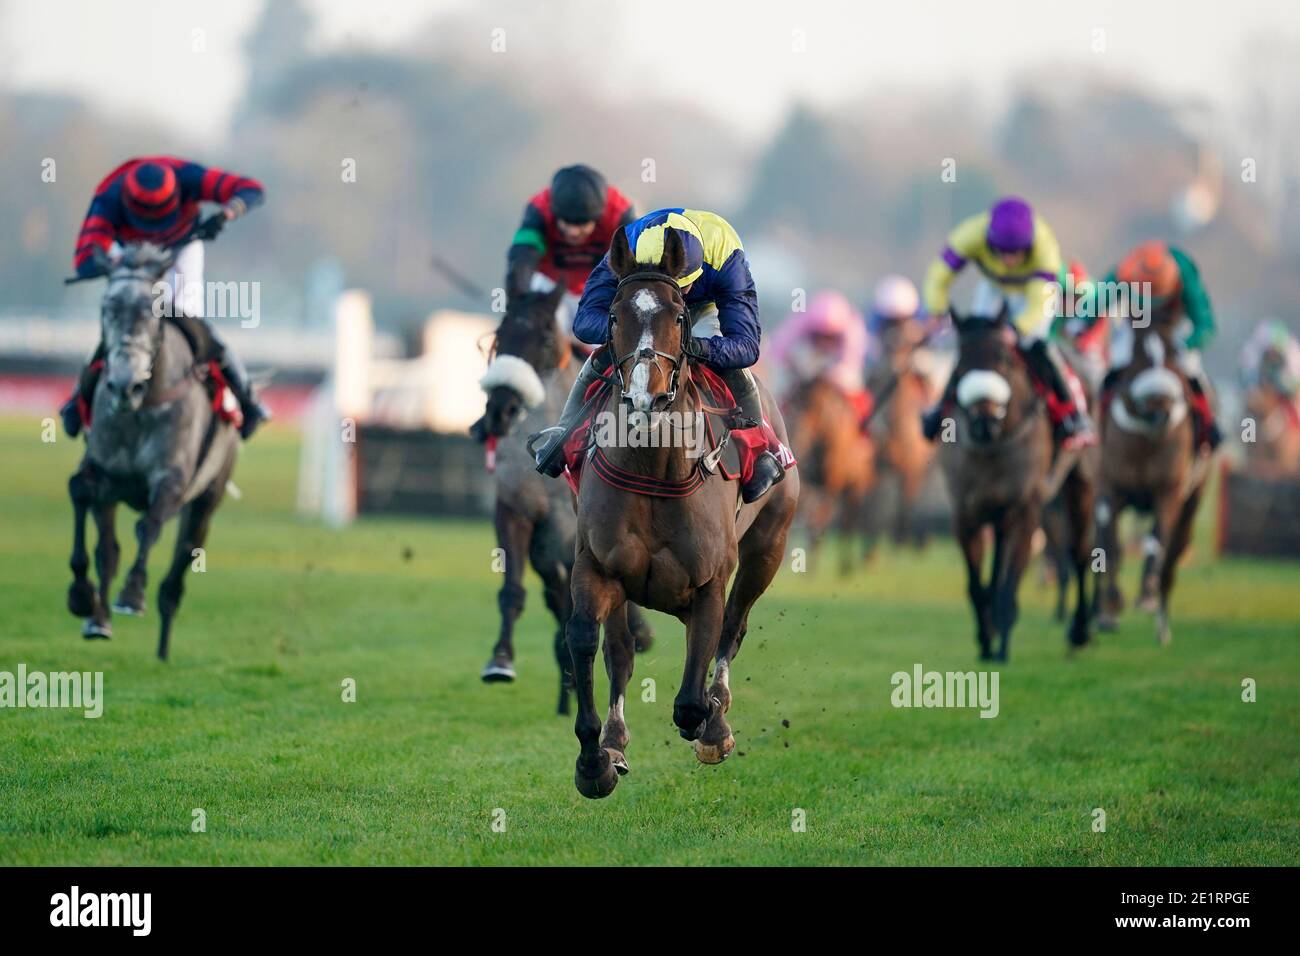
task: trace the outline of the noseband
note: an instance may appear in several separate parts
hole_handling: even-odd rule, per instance
[[[656,397],[656,405],[661,399],[664,408],[672,404],[675,399],[681,370],[687,359],[686,347],[689,331],[689,312],[684,303],[676,318],[680,331],[681,351],[675,356],[660,350],[648,347],[636,349],[614,359],[614,366],[621,393],[625,395],[627,388],[622,369],[623,363],[634,358],[638,360],[653,360],[657,365],[660,358],[666,359],[672,366],[668,391]],[[666,273],[648,272],[636,272],[623,277],[618,283],[608,317],[607,341],[612,345],[614,329],[617,320],[613,302],[617,302],[624,287],[632,283],[657,281],[669,283],[676,289],[676,280]]]

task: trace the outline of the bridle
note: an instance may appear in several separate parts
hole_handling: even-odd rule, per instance
[[[199,362],[195,361],[173,387],[161,393],[156,392],[154,375],[166,337],[165,318],[160,318],[159,328],[150,352],[148,369],[145,377],[146,391],[141,407],[164,405],[170,403],[180,396],[188,385],[191,378],[198,382]],[[144,282],[151,288],[161,278],[150,270],[138,268],[118,270],[110,276],[109,287],[116,281]],[[148,301],[146,296],[137,296],[131,305],[132,309],[138,307],[142,300]]]
[[[638,348],[614,359],[613,367],[622,395],[626,397],[627,387],[622,368],[623,364],[631,359],[653,361],[657,366],[661,358],[671,363],[672,370],[669,377],[669,390],[655,397],[653,411],[659,411],[671,405],[676,397],[681,371],[687,360],[687,345],[689,333],[689,312],[684,302],[675,319],[680,329],[679,340],[682,346],[679,354],[675,356],[658,349],[648,347]],[[625,276],[618,282],[608,316],[607,340],[612,347],[614,330],[617,320],[614,303],[618,302],[624,286],[637,282],[665,282],[677,288],[676,280],[667,273],[652,271],[638,271]]]

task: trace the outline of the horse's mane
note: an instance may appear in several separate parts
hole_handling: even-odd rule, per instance
[[[119,261],[119,267],[135,271],[146,270],[161,272],[171,265],[172,259],[172,254],[168,249],[147,242],[135,243],[124,246]]]

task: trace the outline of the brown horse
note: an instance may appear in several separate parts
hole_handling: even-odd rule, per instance
[[[585,470],[594,472],[597,456],[642,488],[635,492],[588,473],[578,494],[578,540],[572,587],[574,608],[566,631],[579,701],[575,732],[581,745],[574,779],[579,792],[590,798],[606,797],[628,769],[625,753],[628,739],[623,703],[633,664],[632,644],[607,629],[604,650],[611,704],[603,729],[594,701],[593,667],[601,627],[630,600],[675,616],[686,626],[687,640],[683,680],[674,702],[673,718],[682,738],[693,741],[697,757],[704,763],[720,763],[735,746],[725,715],[730,705],[729,670],[746,634],[749,611],[780,568],[798,497],[798,473],[793,470],[758,501],[742,506],[737,482],[726,482],[707,471],[708,456],[693,457],[682,442],[618,443],[636,447],[595,448]],[[687,258],[679,235],[669,230],[658,266],[637,265],[622,229],[611,246],[608,263],[620,282],[610,311],[613,390],[603,411],[616,415],[620,402],[652,423],[654,414],[675,413],[670,421],[694,421],[703,408],[686,358],[690,320],[675,277],[683,272]],[[786,440],[784,423],[769,394],[760,386],[763,406],[780,439]],[[714,660],[713,683],[706,689],[710,658]],[[737,574],[728,596],[725,589],[734,570]]]
[[[557,622],[553,648],[560,673],[557,713],[568,714],[572,685],[571,664],[564,633],[571,609],[569,581],[574,559],[576,524],[572,495],[565,482],[550,480],[537,473],[523,437],[557,417],[576,374],[576,362],[571,360],[569,344],[556,323],[555,312],[565,288],[559,285],[553,293],[526,293],[512,296],[496,334],[493,359],[480,384],[487,394],[485,416],[470,429],[479,440],[496,444],[494,525],[498,544],[504,558],[503,579],[498,599],[501,622],[497,639],[481,678],[486,682],[510,682],[515,679],[513,629],[525,606],[524,574],[530,562],[543,581],[545,603]],[[639,650],[649,646],[652,637],[638,611],[631,612]]]
[[[885,358],[873,368],[867,384],[880,404],[873,414],[871,432],[878,450],[877,463],[880,485],[892,480],[897,488],[891,534],[896,544],[902,544],[910,539],[919,545],[924,544],[924,535],[914,530],[915,507],[934,461],[936,449],[922,434],[921,415],[934,399],[927,379],[912,363],[923,340],[919,322],[908,320],[886,322],[879,333]]]
[[[960,338],[957,369],[959,417],[945,421],[940,459],[953,504],[955,533],[967,563],[969,596],[975,613],[981,660],[1008,660],[1010,633],[1018,617],[1018,586],[1031,554],[1032,537],[1039,524],[1044,501],[1054,494],[1052,474],[1066,503],[1078,599],[1067,635],[1071,647],[1086,645],[1090,637],[1090,605],[1086,595],[1091,524],[1092,490],[1085,472],[1067,459],[1054,460],[1054,445],[1044,405],[1035,392],[1017,349],[1005,304],[997,319],[952,317]],[[982,579],[986,526],[993,529],[994,550],[990,581],[986,586]],[[995,652],[992,644],[995,633],[999,641]]]
[[[1276,348],[1265,350],[1260,362],[1256,384],[1246,391],[1246,410],[1255,423],[1255,441],[1245,442],[1246,466],[1251,472],[1273,476],[1282,476],[1300,473],[1300,418],[1297,414],[1295,399],[1276,384],[1284,375],[1285,358]]]
[[[783,406],[793,439],[801,448],[800,467],[803,489],[803,521],[808,531],[808,552],[811,557],[825,531],[836,521],[841,533],[841,574],[850,573],[854,562],[855,538],[863,532],[864,505],[875,481],[875,450],[870,438],[862,431],[859,412],[840,388],[824,378],[815,378],[799,385],[790,392]]]
[[[1147,538],[1140,605],[1156,612],[1156,637],[1162,645],[1171,639],[1168,609],[1178,561],[1187,546],[1208,473],[1210,456],[1197,452],[1195,423],[1189,409],[1189,384],[1174,359],[1174,326],[1152,320],[1148,327],[1136,330],[1133,358],[1116,379],[1102,424],[1102,466],[1096,513],[1100,544],[1105,554],[1105,577],[1097,593],[1099,627],[1114,630],[1124,601],[1118,584],[1122,553],[1118,540],[1118,521],[1127,507],[1154,516],[1154,532]]]

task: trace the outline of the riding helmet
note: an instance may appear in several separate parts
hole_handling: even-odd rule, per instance
[[[176,222],[180,208],[180,195],[174,170],[169,166],[160,163],[145,161],[135,165],[126,172],[122,189],[123,205],[127,220],[132,227],[145,232],[154,232],[167,229]]]
[[[558,219],[577,224],[589,222],[599,218],[607,203],[607,185],[603,176],[591,167],[583,165],[575,165],[560,169],[554,175],[550,189],[552,211]]]
[[[1033,245],[1035,226],[1033,211],[1027,202],[1017,197],[1007,197],[996,202],[990,212],[990,218],[986,236],[987,245],[996,252],[1012,253],[1030,250]]]

